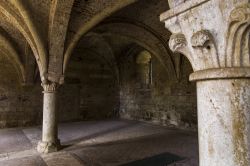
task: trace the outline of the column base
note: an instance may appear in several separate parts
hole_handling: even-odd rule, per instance
[[[59,139],[56,143],[50,142],[39,141],[37,146],[37,150],[39,153],[43,153],[45,154],[59,151],[61,148],[60,141]]]

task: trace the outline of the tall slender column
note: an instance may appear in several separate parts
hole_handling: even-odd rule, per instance
[[[172,50],[184,54],[190,61],[195,72],[190,75],[190,81],[197,81],[198,119],[199,145],[199,156],[200,166],[246,166],[250,165],[250,47],[250,5],[248,0],[200,0],[178,1],[180,3],[174,3],[170,0],[171,5],[173,8],[161,15],[161,19],[165,22],[166,27],[173,33],[168,44]]]
[[[43,93],[44,93],[43,115],[42,134],[42,141],[39,142],[37,148],[38,152],[43,153],[48,153],[58,151],[60,147],[60,142],[58,138],[57,116],[57,93],[58,84],[56,83],[50,83],[46,84],[42,84],[42,85],[44,89]]]

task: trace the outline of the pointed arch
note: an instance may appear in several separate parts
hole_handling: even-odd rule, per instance
[[[113,35],[117,35],[124,36],[131,39],[132,40],[136,43],[149,51],[156,56],[160,63],[161,63],[168,74],[168,76],[173,76],[177,81],[177,76],[174,64],[174,60],[168,47],[168,45],[164,39],[162,39],[160,35],[152,29],[141,23],[136,22],[124,21],[123,21],[119,19],[117,20],[113,20],[104,22],[96,27],[94,31],[98,33],[98,29],[101,28],[105,28],[107,32],[101,33],[102,36]]]
[[[46,80],[47,66],[47,54],[46,50],[45,45],[40,36],[38,30],[35,25],[32,19],[31,18],[30,14],[25,6],[25,1],[15,0],[11,0],[13,1],[1,1],[0,6],[0,12],[6,17],[8,22],[9,22],[22,34],[29,44],[33,52],[37,62],[39,69],[42,82],[45,78]]]
[[[19,78],[22,82],[23,84],[26,81],[25,72],[24,66],[22,62],[21,62],[17,52],[13,45],[11,44],[10,40],[5,37],[4,35],[0,34],[0,53],[2,53],[8,59],[12,62],[15,68],[17,73],[18,73]]]
[[[74,35],[67,46],[64,55],[63,68],[63,72],[65,72],[65,71],[71,55],[74,49],[78,42],[84,34],[85,34],[92,28],[103,20],[115,12],[139,0],[108,0],[111,2],[105,2],[102,9],[94,11],[90,15],[86,15],[86,17],[82,22],[78,30]]]

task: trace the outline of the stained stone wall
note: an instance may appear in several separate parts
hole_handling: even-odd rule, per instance
[[[75,52],[71,59],[65,80],[65,84],[59,89],[59,118],[61,122],[81,120],[93,120],[116,117],[120,114],[120,118],[142,120],[164,125],[174,125],[180,127],[193,127],[196,123],[196,105],[195,84],[188,82],[188,76],[192,71],[190,64],[183,56],[181,59],[181,75],[179,81],[174,81],[174,73],[169,74],[156,57],[152,53],[151,66],[150,85],[145,87],[141,87],[138,77],[138,63],[136,63],[136,55],[129,56],[119,62],[119,79],[107,60],[108,55],[104,55],[105,51],[99,50],[103,53],[101,57],[97,52],[97,48],[93,49],[85,50],[80,49]],[[1,62],[0,74],[3,79],[0,80],[0,127],[10,127],[36,125],[41,123],[42,117],[42,89],[40,85],[40,80],[35,80],[35,84],[26,85],[21,82],[18,71],[12,63],[1,55],[0,64]],[[120,48],[116,45],[116,49]]]
[[[110,118],[118,115],[119,110],[121,118],[142,120],[164,125],[173,125],[181,127],[192,127],[196,122],[196,110],[195,85],[188,81],[188,75],[192,70],[189,63],[184,58],[182,64],[181,78],[179,82],[174,82],[162,66],[154,56],[152,58],[152,85],[145,89],[141,88],[137,81],[136,68],[133,57],[121,65],[120,88],[118,84],[117,79],[112,71],[102,57],[90,53],[85,56],[81,54],[74,56],[71,61],[64,85],[60,88],[59,95],[59,109],[60,121],[69,121],[99,119]],[[42,89],[39,82],[33,85],[22,86],[17,74],[13,69],[13,65],[5,63],[6,65],[1,64],[1,74],[0,87],[0,128],[6,127],[27,126],[40,124],[42,119]]]
[[[95,120],[109,118],[117,116],[119,108],[119,90],[117,81],[106,62],[100,56],[91,54],[91,55],[84,57],[80,55],[73,58],[70,64],[65,81],[65,84],[59,88],[58,97],[59,95],[58,105],[59,117],[59,121],[63,122],[85,120]],[[40,80],[31,85],[23,85],[20,81],[13,65],[12,65],[5,60],[1,63],[0,70],[1,79],[0,82],[0,128],[10,127],[27,126],[39,125],[42,121],[42,115],[43,101],[42,88],[40,85]]]
[[[60,122],[83,120],[95,120],[109,118],[117,115],[119,107],[119,90],[117,80],[112,70],[108,65],[104,58],[93,53],[86,54],[85,57],[81,52],[73,57],[69,66],[64,85],[59,88],[58,94],[59,98],[58,102],[59,118]],[[43,97],[42,92],[43,90],[40,84],[40,79],[34,80],[32,84],[23,83],[20,77],[20,73],[10,61],[5,56],[0,56],[0,77],[1,75],[0,84],[0,128],[23,126],[29,126],[41,124],[42,119]],[[31,65],[27,65],[29,71],[33,71]],[[25,76],[32,75],[30,72]]]
[[[132,56],[125,60],[121,69],[122,74],[122,79],[120,95],[120,114],[122,118],[140,120],[163,125],[180,127],[181,128],[195,128],[197,124],[197,116],[195,84],[188,81],[188,77],[192,70],[191,66],[186,58],[182,57],[181,68],[181,77],[178,82],[174,81],[173,76],[167,74],[166,70],[163,67],[159,62],[153,55],[152,60],[152,84],[145,88],[145,87],[140,86],[140,83],[137,77],[136,68],[135,58]]]
[[[40,102],[34,103],[33,100],[35,96],[36,95],[31,95],[31,93],[25,93],[23,89],[15,91],[16,90],[9,90],[9,91],[1,89],[0,100],[0,128],[8,127],[27,126],[34,125],[39,123],[39,119],[41,119],[41,111],[42,103]],[[33,91],[37,91],[34,89],[29,92]]]
[[[59,109],[63,112],[60,116],[61,121],[84,120],[94,120],[110,118],[114,117],[118,113],[119,107],[119,90],[118,83],[117,79],[112,70],[108,64],[103,57],[95,53],[86,50],[84,51],[78,51],[72,56],[66,76],[65,83],[61,89],[60,98],[61,103]]]
[[[20,71],[17,70],[15,65],[5,56],[1,55],[0,58],[0,77],[1,75],[0,84],[0,128],[7,127],[25,126],[37,124],[41,121],[42,100],[42,95],[41,93],[42,89],[39,84],[35,85],[24,85],[20,77]]]
[[[101,56],[93,51],[83,50],[78,50],[71,59],[65,79],[65,84],[60,87],[58,94],[59,98],[58,102],[59,118],[59,122],[64,122],[82,120],[96,120],[100,119],[111,118],[118,115],[119,107],[119,89],[117,76],[109,64],[105,59],[105,55]],[[43,96],[42,92],[43,90],[40,84],[40,79],[34,77],[35,66],[31,64],[33,57],[28,57],[26,63],[26,72],[25,74],[26,78],[29,82],[24,83],[21,78],[21,73],[11,61],[6,56],[0,55],[0,77],[1,75],[0,84],[0,128],[23,126],[29,126],[41,124],[42,120]],[[104,52],[100,48],[99,51]]]

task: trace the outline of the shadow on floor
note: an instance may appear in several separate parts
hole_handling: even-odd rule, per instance
[[[169,153],[163,153],[158,155],[157,155],[140,160],[135,161],[125,164],[119,166],[168,166],[169,164],[183,160],[185,159],[179,156]]]
[[[79,138],[65,142],[63,146],[62,147],[63,149],[73,146],[73,145],[78,143],[84,141],[96,138],[102,136],[112,133],[125,129],[131,128],[137,125],[138,123],[139,125],[139,122],[133,121],[132,123],[128,124],[124,124],[117,126],[115,126],[111,128],[106,129],[102,131],[90,134],[91,135],[87,135],[81,138]]]

